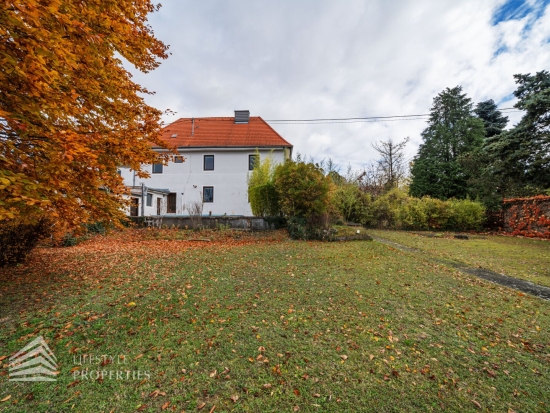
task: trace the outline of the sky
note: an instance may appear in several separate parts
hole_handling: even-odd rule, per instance
[[[157,93],[146,97],[147,103],[161,110],[171,109],[177,114],[163,117],[166,123],[185,117],[233,116],[235,110],[249,109],[252,116],[260,116],[266,120],[288,119],[343,118],[423,114],[429,113],[433,98],[445,88],[459,85],[475,103],[492,98],[502,109],[512,107],[516,101],[513,95],[515,89],[514,74],[550,70],[550,0],[299,0],[207,0],[203,1],[164,0],[161,10],[150,15],[149,22],[158,38],[170,47],[170,56],[155,70],[146,74],[130,69],[136,82]],[[407,153],[411,159],[422,141],[420,133],[426,126],[426,120],[321,124],[272,124],[275,130],[295,146],[293,151],[320,159],[331,157],[343,170],[349,165],[356,169],[377,157],[371,143],[390,138],[397,141],[410,136]],[[511,127],[521,119],[521,112],[508,113]]]

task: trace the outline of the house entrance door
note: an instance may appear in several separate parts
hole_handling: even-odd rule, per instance
[[[176,193],[169,193],[167,200],[167,212],[168,214],[172,213],[172,214],[176,213]]]
[[[139,216],[138,215],[139,205],[139,200],[140,199],[132,197],[134,198],[131,198],[130,215],[130,216],[135,217]]]

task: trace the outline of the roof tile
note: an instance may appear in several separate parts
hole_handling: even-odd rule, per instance
[[[234,124],[234,117],[215,117],[211,118],[195,118],[194,135],[191,137],[192,127],[192,118],[182,118],[165,127],[160,138],[170,147],[293,147],[290,143],[283,138],[260,117],[250,117],[248,124]],[[177,138],[172,136],[177,134]]]

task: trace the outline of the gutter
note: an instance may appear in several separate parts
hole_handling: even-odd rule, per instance
[[[251,146],[235,147],[228,148],[227,146],[223,146],[217,147],[213,146],[195,147],[182,146],[175,148],[179,151],[187,151],[189,152],[202,151],[210,149],[218,151],[248,151],[252,149],[273,150],[283,150],[289,147],[291,152],[293,147],[294,146],[255,146]],[[172,150],[159,147],[153,147],[152,149],[159,152],[173,152],[173,148]]]

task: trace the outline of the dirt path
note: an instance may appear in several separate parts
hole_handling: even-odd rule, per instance
[[[405,246],[386,239],[373,236],[372,238],[376,241],[390,246],[403,251],[415,253],[421,253],[430,260],[436,262],[452,267],[460,271],[488,281],[497,284],[517,290],[546,300],[550,300],[550,288],[532,283],[528,281],[519,279],[494,272],[488,269],[472,267],[462,263],[454,261],[437,258],[422,250],[415,248]]]

